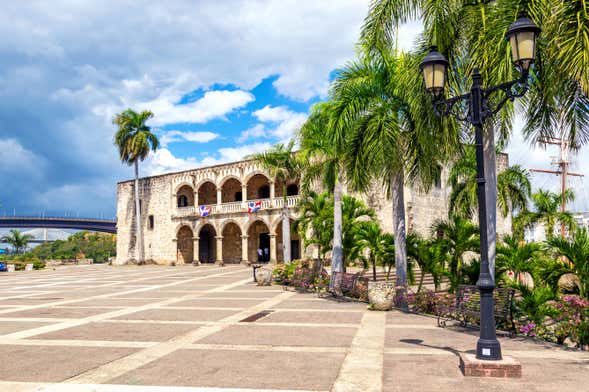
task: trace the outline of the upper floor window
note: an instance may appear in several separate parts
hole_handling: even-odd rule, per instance
[[[188,197],[185,195],[179,195],[177,199],[177,206],[180,207],[187,207],[188,205]]]
[[[298,195],[298,190],[299,192],[298,185],[296,184],[291,184],[287,186],[287,196],[293,196]]]
[[[149,215],[148,218],[148,227],[149,229],[153,229],[154,227],[154,217],[153,215]]]

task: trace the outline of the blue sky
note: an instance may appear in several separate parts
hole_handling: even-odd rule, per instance
[[[116,182],[132,178],[132,169],[120,163],[111,140],[115,130],[111,122],[114,115],[127,108],[152,110],[156,115],[151,124],[162,141],[162,148],[142,163],[141,174],[148,175],[237,160],[289,138],[306,117],[312,104],[325,98],[332,73],[354,57],[355,44],[370,0],[200,0],[174,0],[146,3],[133,0],[71,2],[67,0],[53,0],[49,2],[4,2],[0,18],[0,36],[11,38],[0,41],[0,214],[46,214],[114,217],[116,208]],[[529,148],[519,135],[517,120],[513,139],[508,149],[512,163],[523,163],[527,167],[545,167],[547,152]],[[414,22],[401,27],[399,41],[404,49],[410,49],[420,29],[420,22]],[[589,163],[589,155],[582,152],[579,156],[581,167]],[[544,178],[537,178],[535,184],[553,187]]]

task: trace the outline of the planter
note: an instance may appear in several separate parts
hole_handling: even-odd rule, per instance
[[[270,286],[272,282],[272,271],[268,269],[264,268],[259,268],[256,272],[256,281],[258,286]]]
[[[390,310],[393,304],[395,289],[394,282],[380,282],[368,281],[368,298],[370,305],[370,309],[375,310],[379,310],[383,311]]]
[[[7,264],[7,271],[10,272],[15,272],[15,265],[13,264]]]

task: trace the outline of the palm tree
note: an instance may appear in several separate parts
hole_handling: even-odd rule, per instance
[[[303,194],[300,201],[297,206],[297,209],[299,217],[293,222],[293,228],[299,232],[304,239],[304,246],[315,245],[318,247],[318,258],[323,259],[331,247],[330,229],[328,225],[330,220],[329,218],[333,219],[332,208],[332,203],[327,192],[323,192],[319,194],[313,191],[308,191]],[[311,230],[311,237],[307,238],[308,231]]]
[[[367,250],[368,250],[368,262],[372,267],[373,280],[376,281],[376,266],[379,260],[383,250],[382,231],[377,221],[369,221],[367,222],[361,222],[357,229],[357,242],[354,246],[359,249],[355,252],[360,254]]]
[[[147,157],[151,151],[156,151],[159,146],[158,138],[151,132],[151,128],[146,125],[147,121],[153,117],[153,113],[149,111],[136,112],[131,109],[128,109],[114,116],[113,122],[118,128],[114,137],[114,143],[118,150],[121,161],[129,165],[134,165],[135,179],[134,189],[135,189],[136,230],[137,240],[138,264],[142,264],[144,261],[141,224],[141,205],[139,197],[139,161],[143,161]]]
[[[479,227],[470,221],[459,216],[454,216],[447,220],[437,220],[432,227],[432,234],[438,238],[448,258],[449,267],[448,276],[451,282],[451,290],[454,291],[463,280],[462,273],[463,263],[466,252],[479,252]]]
[[[475,148],[469,145],[464,148],[463,153],[454,163],[450,171],[448,182],[452,189],[449,202],[449,214],[462,216],[471,219],[477,216],[478,210],[477,187],[477,174]],[[516,211],[525,211],[527,207],[527,201],[531,193],[530,173],[519,165],[514,165],[499,173],[497,177],[498,204],[501,213],[504,218]]]
[[[426,274],[431,274],[433,278],[435,289],[439,288],[444,270],[444,262],[446,257],[444,248],[439,241],[431,239],[427,240],[422,238],[420,235],[414,233],[407,236],[407,241],[408,257],[418,265],[421,271],[421,275],[417,292],[422,290],[424,279]]]
[[[349,147],[346,156],[348,180],[353,188],[364,191],[373,186],[375,179],[384,184],[388,194],[392,196],[397,296],[400,301],[397,306],[406,307],[407,273],[407,257],[405,239],[404,185],[408,180],[427,190],[439,173],[440,162],[457,143],[456,135],[442,131],[455,128],[449,127],[441,128],[439,119],[429,112],[423,110],[426,97],[415,86],[421,86],[422,80],[408,70],[416,64],[415,58],[407,55],[397,56],[385,50],[352,63],[338,73],[332,90],[335,123],[340,127],[351,129],[347,143]]]
[[[559,258],[550,264],[544,267],[543,277],[552,287],[556,288],[560,277],[567,273],[574,273],[579,279],[579,295],[587,299],[589,295],[589,236],[585,227],[574,231],[570,238],[563,238],[556,236],[549,237],[547,241],[548,245]]]
[[[344,268],[344,257],[342,243],[342,197],[343,167],[342,163],[345,152],[341,145],[345,139],[346,128],[333,126],[333,102],[323,102],[315,105],[312,109],[311,114],[300,130],[301,161],[305,162],[304,169],[304,187],[307,188],[313,182],[319,179],[324,187],[333,191],[334,207],[333,211],[334,217],[333,243],[331,271],[342,272]]]
[[[361,224],[371,221],[375,219],[375,214],[374,210],[368,207],[361,201],[349,195],[344,195],[342,201],[342,237],[343,261],[344,271],[348,261],[358,260],[359,256],[357,244],[359,240],[358,235],[359,228]]]
[[[519,230],[539,223],[544,225],[547,237],[552,237],[557,223],[571,231],[575,228],[576,223],[571,213],[561,211],[563,197],[567,201],[574,201],[574,194],[569,188],[564,195],[545,190],[540,190],[532,195],[533,211],[521,213],[516,219],[514,225]]]
[[[20,231],[15,229],[11,229],[8,235],[4,235],[1,239],[2,241],[10,244],[15,249],[15,253],[21,253],[21,249],[22,250],[26,249],[28,242],[35,238],[30,234],[24,234]]]
[[[276,183],[281,182],[283,199],[282,220],[283,261],[288,265],[291,260],[290,221],[288,213],[287,198],[287,181],[300,177],[301,171],[301,164],[293,152],[294,141],[290,141],[287,145],[281,143],[276,145],[264,152],[251,155],[248,158],[258,162],[268,171]]]
[[[373,0],[361,32],[361,47],[368,53],[377,52],[387,47],[395,47],[398,26],[408,21],[420,19],[423,23],[423,31],[418,42],[418,51],[423,55],[433,43],[454,67],[455,72],[448,74],[448,89],[456,95],[464,92],[471,87],[464,75],[470,74],[474,66],[479,67],[486,83],[490,86],[516,78],[508,44],[504,38],[507,29],[521,11],[527,12],[543,30],[537,46],[537,56],[539,60],[532,71],[530,99],[524,102],[524,107],[528,109],[526,135],[533,140],[540,140],[555,133],[545,126],[551,121],[538,122],[537,118],[552,119],[552,115],[544,116],[546,106],[558,107],[564,103],[565,108],[554,112],[556,117],[564,115],[568,120],[562,122],[569,130],[560,136],[569,138],[568,145],[577,146],[589,140],[589,133],[586,98],[589,94],[589,22],[585,1],[565,1],[561,0],[527,1],[500,0],[490,1],[390,0]],[[497,130],[500,141],[507,140],[513,119],[513,105],[506,105],[494,122],[486,123],[484,136],[487,210],[490,216],[488,228],[489,260],[493,267],[495,256],[497,186],[496,169],[495,134]],[[543,81],[548,74],[558,79],[558,83]],[[544,87],[536,89],[535,82],[542,82]],[[427,110],[432,110],[431,104],[426,103]],[[573,129],[571,125],[576,122],[578,126]],[[533,115],[536,109],[540,115]]]
[[[532,277],[542,250],[542,246],[534,242],[527,243],[515,236],[504,236],[497,249],[496,275],[501,276],[506,280],[505,274],[511,271],[514,275],[514,281],[526,284],[524,277],[524,273],[529,273]]]

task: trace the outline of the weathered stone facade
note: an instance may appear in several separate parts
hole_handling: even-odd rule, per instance
[[[276,184],[259,165],[251,161],[242,161],[222,165],[154,176],[140,179],[140,194],[145,256],[146,260],[161,264],[202,262],[211,263],[228,263],[251,262],[259,259],[258,249],[262,250],[262,256],[272,262],[282,262],[282,230],[281,219],[283,204],[283,184]],[[405,197],[408,231],[416,231],[428,236],[432,224],[437,218],[447,218],[449,189],[444,186],[437,186],[426,194],[410,187],[405,187]],[[118,183],[117,219],[117,264],[125,264],[136,257],[134,198],[133,180]],[[375,185],[367,195],[357,195],[376,211],[379,222],[385,231],[392,232],[392,204],[383,188]],[[287,185],[287,205],[291,219],[295,218],[295,207],[299,199],[297,181],[289,181]],[[291,235],[292,259],[303,255],[302,242],[294,231]],[[497,228],[498,233],[510,232],[510,221],[498,217]],[[248,212],[247,201],[260,201],[261,210],[253,214]],[[498,171],[508,166],[507,155],[498,155]],[[202,204],[210,207],[210,216],[202,217],[199,208]],[[443,169],[441,185],[446,183],[448,172]]]

